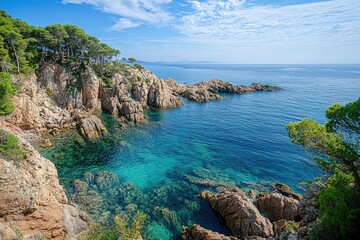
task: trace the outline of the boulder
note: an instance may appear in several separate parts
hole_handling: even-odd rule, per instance
[[[100,136],[108,133],[107,129],[105,127],[100,119],[94,115],[91,115],[80,119],[78,125],[80,132],[83,136],[90,140],[92,140],[96,139]]]
[[[260,193],[256,198],[254,202],[255,206],[261,211],[265,213],[268,218],[273,222],[284,219],[287,220],[299,220],[298,201],[292,198],[283,196],[283,195],[276,193]]]
[[[125,97],[125,96],[120,99],[119,100],[119,106],[118,111],[120,115],[125,116],[126,119],[132,122],[138,123],[142,122],[147,119],[146,118],[142,105],[138,102],[129,97]]]
[[[293,191],[288,185],[280,183],[273,183],[271,186],[281,194],[287,197],[290,197],[295,199],[299,201],[302,199],[302,195],[294,193]]]
[[[271,222],[266,218],[261,215],[259,211],[255,206],[248,198],[244,192],[237,188],[233,189],[224,191],[226,192],[214,194],[209,192],[203,192],[202,197],[208,201],[213,209],[216,211],[225,219],[227,227],[230,229],[235,237],[247,237],[254,236],[265,237],[269,237],[273,235],[273,227]]]
[[[200,225],[195,224],[190,227],[191,228],[185,227],[183,227],[181,236],[183,240],[236,240],[237,238],[229,236],[226,236],[222,234],[208,230],[200,226]]]

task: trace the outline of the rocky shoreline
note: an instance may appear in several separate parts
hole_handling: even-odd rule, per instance
[[[321,182],[313,182],[304,195],[295,194],[289,187],[284,184],[276,183],[273,186],[276,192],[272,192],[260,193],[255,196],[252,191],[246,194],[239,188],[226,189],[218,193],[202,192],[201,197],[208,201],[212,209],[220,214],[225,221],[227,226],[232,233],[232,236],[226,236],[204,228],[199,225],[195,224],[190,227],[183,227],[182,240],[201,240],[220,239],[224,240],[241,239],[247,240],[274,239],[287,240],[294,239],[307,239],[311,231],[316,225],[316,219],[319,213],[314,199],[316,195],[324,186]]]
[[[257,91],[271,91],[282,90],[277,87],[255,83],[250,86],[234,86],[230,83],[219,80],[213,80],[206,82],[201,82],[192,86],[187,86],[170,79],[163,80],[145,69],[140,69],[128,66],[122,73],[117,73],[111,78],[112,86],[108,86],[97,76],[91,67],[85,67],[81,74],[71,74],[66,68],[56,64],[45,63],[38,71],[36,75],[24,76],[15,76],[11,79],[17,86],[19,90],[12,100],[16,110],[4,120],[24,130],[24,137],[29,140],[39,138],[48,134],[56,135],[69,129],[77,129],[86,139],[94,140],[108,132],[97,115],[103,111],[108,113],[118,118],[120,122],[127,122],[140,123],[146,121],[145,110],[154,108],[159,109],[164,109],[180,107],[183,103],[181,97],[197,102],[203,102],[222,99],[218,93],[230,93],[239,94]]]
[[[25,239],[34,239],[43,237],[47,239],[75,239],[84,232],[88,231],[91,220],[89,216],[68,200],[58,179],[57,171],[53,163],[43,157],[33,148],[29,142],[39,141],[44,148],[53,145],[47,137],[61,134],[70,129],[76,129],[86,140],[97,140],[100,136],[108,134],[108,130],[97,115],[103,111],[108,113],[119,119],[119,123],[140,123],[146,121],[145,110],[154,108],[163,109],[180,107],[183,103],[181,97],[197,102],[203,102],[222,99],[218,93],[230,93],[239,94],[257,91],[275,91],[281,88],[256,83],[249,86],[234,86],[230,83],[219,80],[198,83],[193,86],[188,86],[178,83],[171,79],[162,80],[147,70],[134,68],[129,66],[122,74],[118,73],[113,76],[111,86],[106,86],[90,67],[86,67],[80,75],[71,74],[61,65],[47,63],[42,66],[37,73],[29,76],[18,75],[12,77],[12,81],[18,88],[18,93],[11,99],[16,109],[13,113],[0,119],[0,128],[15,135],[20,139],[21,147],[25,152],[25,158],[20,161],[9,160],[0,158],[0,239],[18,239],[17,232],[24,234]],[[169,219],[169,225],[177,229],[181,226],[179,222],[172,224],[172,212],[167,209],[154,208],[160,217]],[[86,183],[79,181],[74,183],[80,192],[86,190]],[[84,200],[89,200],[87,195],[83,195]],[[96,179],[101,179],[100,174]]]

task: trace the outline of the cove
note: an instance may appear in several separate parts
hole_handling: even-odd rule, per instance
[[[113,215],[138,209],[148,214],[150,218],[143,233],[144,239],[173,239],[178,237],[182,225],[200,224],[206,228],[226,234],[228,230],[224,226],[211,210],[209,206],[198,197],[202,190],[214,190],[226,186],[238,186],[244,189],[266,190],[272,182],[282,182],[299,191],[297,187],[300,182],[312,179],[322,173],[299,147],[292,144],[288,138],[285,126],[290,122],[309,117],[320,122],[325,122],[324,111],[330,105],[337,102],[345,104],[358,98],[360,86],[360,73],[358,65],[304,65],[300,66],[284,65],[231,65],[197,64],[147,64],[146,67],[162,78],[171,77],[182,83],[186,82],[190,84],[203,80],[218,78],[237,84],[249,84],[256,81],[285,88],[281,91],[254,93],[239,95],[222,95],[223,100],[204,103],[186,102],[181,108],[164,111],[148,111],[148,123],[137,125],[131,125],[124,129],[119,128],[116,120],[105,114],[101,116],[111,134],[94,143],[80,141],[76,133],[53,140],[54,147],[47,149],[41,149],[42,154],[54,162],[58,169],[60,180],[71,197],[77,199],[73,190],[74,179],[84,179],[84,172],[96,173],[102,171],[114,173],[118,180],[95,192],[104,199],[99,206],[99,210],[91,213],[92,217],[100,221],[105,221]]]

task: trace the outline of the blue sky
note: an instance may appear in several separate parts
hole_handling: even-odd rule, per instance
[[[121,51],[123,56],[146,61],[205,61],[237,63],[360,63],[360,0],[354,0],[245,0],[61,0],[0,0],[0,8],[6,11],[14,17],[19,18],[33,25],[42,26],[57,23],[68,23],[76,25],[84,29],[89,34],[96,36],[102,41]]]

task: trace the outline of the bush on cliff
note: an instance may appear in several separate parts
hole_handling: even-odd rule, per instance
[[[343,106],[336,104],[329,107],[326,113],[328,121],[325,125],[321,125],[310,119],[305,119],[299,122],[290,123],[287,127],[291,140],[295,143],[303,146],[305,150],[309,151],[314,155],[314,159],[321,168],[334,175],[329,178],[325,185],[316,198],[319,205],[319,209],[321,214],[318,220],[319,224],[312,237],[315,239],[355,239],[360,233],[360,226],[357,224],[360,220],[360,168],[360,98],[356,101]]]
[[[316,197],[316,201],[319,205],[319,209],[322,214],[318,228],[312,234],[313,239],[348,239],[352,239],[359,234],[359,229],[358,224],[360,220],[360,207],[358,201],[358,193],[354,187],[354,179],[352,176],[341,171],[337,171],[332,177],[328,179],[325,186]]]
[[[1,129],[0,130],[0,157],[5,159],[6,160],[20,160],[25,158],[25,154],[23,150],[21,149],[19,140],[15,135],[8,133]]]
[[[0,115],[5,115],[11,113],[14,109],[14,107],[10,100],[10,99],[16,92],[16,88],[11,82],[9,73],[1,72],[0,73]]]

